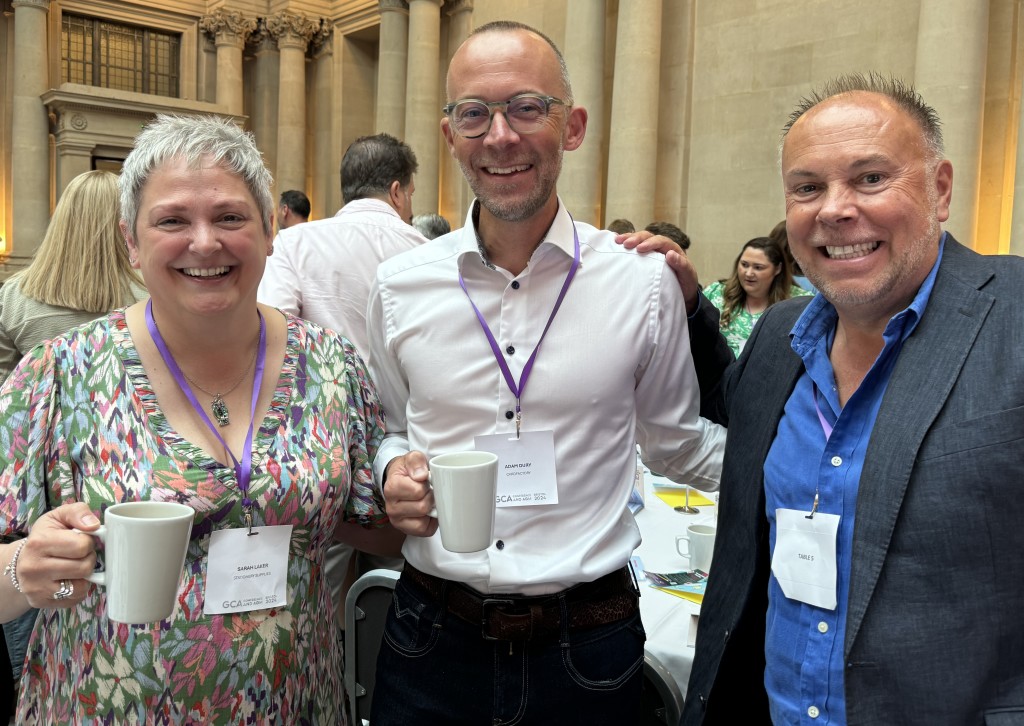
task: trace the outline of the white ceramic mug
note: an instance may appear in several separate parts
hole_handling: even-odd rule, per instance
[[[716,526],[701,524],[688,525],[686,534],[676,536],[676,546],[678,554],[690,560],[690,570],[701,570],[705,572],[709,572],[712,559],[716,530]]]
[[[429,464],[429,477],[435,500],[435,509],[431,511],[431,516],[438,518],[442,546],[452,552],[474,552],[488,549],[493,539],[493,528],[497,485],[498,455],[478,450],[443,454],[431,458]]]
[[[195,513],[190,506],[172,502],[140,501],[116,504],[105,509],[103,526],[88,534],[103,540],[105,569],[86,578],[107,589],[107,614],[110,620],[129,624],[150,623],[167,619],[173,612]]]

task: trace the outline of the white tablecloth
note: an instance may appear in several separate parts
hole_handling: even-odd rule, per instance
[[[692,618],[700,613],[700,605],[653,588],[643,580],[639,580],[641,616],[647,635],[646,652],[659,660],[673,675],[684,697],[694,655],[690,631]],[[697,514],[686,514],[677,512],[654,494],[654,483],[671,483],[644,470],[645,506],[635,517],[644,540],[634,553],[641,558],[645,570],[658,573],[673,573],[689,569],[688,560],[677,553],[674,537],[685,533],[687,526],[694,523],[714,524],[714,507],[700,506]],[[704,494],[709,499],[714,499],[714,494]]]

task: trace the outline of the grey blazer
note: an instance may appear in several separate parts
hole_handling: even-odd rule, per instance
[[[980,256],[948,237],[932,296],[921,322],[902,348],[871,436],[858,495],[844,657],[848,724],[1024,724],[1024,258]],[[763,679],[769,556],[762,466],[787,400],[803,367],[790,347],[788,333],[808,299],[780,302],[763,316],[737,363],[724,375],[715,416],[729,427],[721,490],[719,529],[712,572],[703,605],[682,724],[769,722]]]

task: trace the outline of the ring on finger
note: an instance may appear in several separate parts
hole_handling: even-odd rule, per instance
[[[63,600],[69,598],[74,592],[74,587],[71,581],[62,579],[60,582],[60,587],[52,596],[54,600]]]

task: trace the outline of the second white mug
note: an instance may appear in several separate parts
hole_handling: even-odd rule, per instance
[[[435,499],[435,508],[430,515],[438,518],[442,546],[452,552],[474,552],[488,549],[493,539],[493,527],[496,497],[498,456],[490,452],[478,451],[468,451],[443,454],[431,458],[429,464],[429,476]]]
[[[690,570],[700,570],[704,572],[709,572],[711,564],[716,533],[716,526],[701,524],[693,524],[688,526],[686,534],[676,536],[676,545],[677,551],[680,555],[690,560]]]

